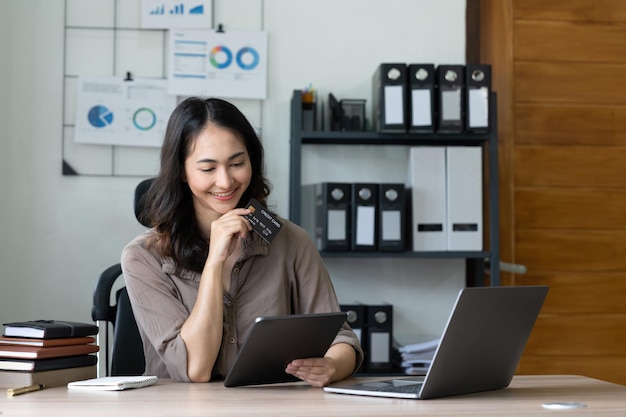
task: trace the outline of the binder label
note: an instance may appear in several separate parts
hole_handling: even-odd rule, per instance
[[[373,206],[358,206],[356,216],[357,223],[356,236],[356,245],[367,245],[371,246],[375,244],[375,231],[374,227],[375,221],[375,212],[376,208]]]
[[[382,212],[382,237],[384,241],[396,241],[401,240],[402,236],[401,235],[402,230],[401,221],[401,212],[397,210],[388,210]]]
[[[455,90],[443,91],[441,92],[442,106],[442,120],[453,121],[457,121],[461,119],[461,90],[456,88]]]
[[[328,210],[328,219],[327,236],[327,240],[332,241],[344,241],[347,239],[346,232],[347,225],[346,216],[346,210]]]
[[[468,106],[469,120],[468,125],[473,128],[480,127],[489,127],[488,116],[488,90],[485,86],[480,88],[472,89],[468,90],[469,100]]]
[[[385,124],[404,124],[404,111],[403,90],[403,86],[384,86],[385,120]]]
[[[415,89],[411,91],[412,109],[412,115],[411,126],[432,126],[431,100],[431,91],[428,89]]]

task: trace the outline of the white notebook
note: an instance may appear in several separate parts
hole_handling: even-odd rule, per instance
[[[78,381],[71,382],[67,384],[68,389],[77,390],[93,390],[114,391],[146,387],[155,384],[158,379],[156,376],[116,376],[114,377],[103,377]]]

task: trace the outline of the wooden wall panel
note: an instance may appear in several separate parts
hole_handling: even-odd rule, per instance
[[[601,188],[626,186],[626,148],[604,147],[567,146],[517,146],[514,153],[515,167],[514,181],[517,187],[574,187],[583,188],[594,187]]]
[[[581,23],[545,21],[516,21],[514,29],[514,52],[515,60],[582,62],[589,63],[593,62],[602,63],[626,63],[626,54],[615,54],[615,51],[623,47],[626,43],[626,26],[618,25],[601,25],[586,23]],[[541,45],[540,49],[536,45]]]
[[[510,99],[506,106],[498,106],[499,118],[510,121],[500,129],[500,154],[506,158],[501,166],[501,179],[505,192],[501,195],[503,218],[510,222],[502,226],[502,253],[512,256],[504,261],[526,265],[529,273],[501,280],[505,284],[526,285],[550,285],[550,291],[519,367],[519,373],[548,374],[580,374],[626,384],[626,214],[626,116],[626,4],[624,0],[481,0],[481,24],[489,29],[480,31],[480,45],[488,50],[494,73],[510,82],[496,84]]]
[[[532,271],[526,274],[516,276],[516,285],[546,285],[550,287],[548,295],[542,309],[542,314],[583,314],[583,318],[588,314],[626,314],[626,272],[582,271],[566,272],[562,271],[550,272],[540,272],[536,273]],[[544,331],[538,326],[536,331]],[[622,352],[626,355],[626,349]]]
[[[521,103],[515,105],[514,111],[515,125],[515,144],[553,145],[557,144],[570,145],[626,145],[626,106],[588,105],[559,105],[536,103]]]
[[[512,193],[512,147],[507,145],[514,140],[512,134],[513,123],[512,100],[512,55],[513,34],[512,27],[512,5],[510,0],[480,0],[479,21],[479,31],[481,39],[488,39],[489,43],[468,39],[467,43],[480,42],[479,54],[480,62],[492,64],[492,89],[497,93],[498,115],[498,147],[500,198],[500,225],[501,259],[508,262],[514,262],[513,244],[512,201],[511,197]],[[500,279],[502,284],[511,283],[513,275],[502,271]]]
[[[626,229],[626,188],[610,188],[606,189],[596,188],[532,188],[530,189],[517,189],[515,193],[516,205],[524,210],[515,210],[515,224],[518,229],[540,229],[601,230]]]
[[[515,61],[514,68],[515,79],[514,84],[514,92],[517,102],[535,102],[573,104],[605,104],[618,105],[626,103],[626,97],[624,93],[626,89],[626,64],[605,64],[574,62],[567,63],[557,62],[545,62]]]
[[[565,352],[569,355],[584,356],[591,356],[626,355],[624,348],[626,344],[626,314],[561,314],[557,315],[543,314],[537,319],[537,326],[543,331],[533,331],[526,347],[527,352],[532,352],[539,355],[559,356]]]
[[[622,0],[552,0],[548,1],[542,0],[515,0],[513,9],[514,19],[519,20],[525,19],[530,20],[582,21],[612,23],[626,21],[626,3]]]
[[[527,266],[528,270],[534,273],[539,273],[549,271],[567,271],[571,272],[594,271],[626,271],[626,231],[599,231],[577,230],[572,231],[535,229],[537,230],[521,229],[515,232],[516,258],[517,262]]]

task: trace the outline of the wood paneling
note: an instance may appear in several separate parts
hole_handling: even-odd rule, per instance
[[[515,224],[518,229],[540,229],[603,230],[626,229],[626,188],[612,188],[608,189],[592,188],[532,188],[530,189],[517,189],[515,193],[516,205],[524,209],[515,211]]]
[[[574,146],[517,146],[514,153],[515,167],[514,181],[517,187],[568,187],[587,188],[626,187],[626,147],[596,147]]]
[[[626,69],[626,0],[488,0],[481,3],[480,47],[486,49],[495,73],[508,82],[493,84],[496,91],[510,99],[505,106],[498,106],[499,117],[507,121],[499,131],[500,139],[502,203],[502,253],[511,256],[502,260],[526,265],[529,273],[501,279],[503,283],[521,285],[550,285],[550,291],[519,367],[519,373],[580,374],[626,384],[626,220]]]
[[[467,43],[479,43],[480,62],[492,64],[492,89],[497,93],[498,111],[498,135],[499,147],[498,151],[499,169],[500,206],[500,223],[501,259],[508,262],[514,262],[513,244],[512,199],[512,147],[507,145],[513,140],[512,134],[513,124],[512,99],[512,76],[513,72],[512,53],[513,38],[512,23],[512,5],[510,0],[480,0],[479,21],[480,26],[479,31],[480,39],[488,39],[489,43],[467,38]],[[501,272],[501,284],[512,283],[513,277],[510,273]]]
[[[626,103],[626,76],[626,64],[603,64],[574,62],[570,63],[548,62],[514,61],[514,92],[516,102],[535,102],[573,104],[603,104],[620,105]]]
[[[559,105],[535,103],[521,103],[515,105],[514,111],[515,125],[515,144],[546,145],[554,145],[558,144],[569,145],[626,145],[626,106],[588,105]]]
[[[519,20],[525,19],[530,20],[584,21],[595,22],[622,22],[626,21],[626,3],[622,0],[552,0],[548,1],[542,0],[514,0],[514,19]]]
[[[515,34],[514,41],[514,60],[539,61],[557,61],[594,63],[626,63],[626,54],[615,54],[615,51],[623,47],[626,43],[626,26],[620,25],[602,25],[587,23],[528,21],[516,21],[514,29]]]
[[[624,349],[626,345],[626,314],[560,314],[556,315],[548,314],[542,314],[538,319],[536,325],[540,331],[533,331],[526,347],[526,351],[530,354],[537,354],[543,356],[560,356],[566,351],[568,355],[581,356],[626,356]]]
[[[626,271],[626,231],[599,231],[577,230],[571,231],[539,229],[535,230],[521,229],[515,232],[516,258],[517,262],[526,265],[530,271],[539,273],[549,271],[573,272],[592,271]]]
[[[626,314],[626,272],[622,271],[614,272],[595,271],[553,272],[536,273],[532,271],[524,275],[518,275],[516,279],[516,285],[546,285],[550,287],[548,295],[542,309],[542,314],[582,314],[583,321],[587,314]],[[546,330],[539,323],[536,329],[537,332]],[[626,348],[622,353],[626,356]]]

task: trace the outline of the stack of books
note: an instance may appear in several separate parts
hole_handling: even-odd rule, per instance
[[[400,365],[403,369],[405,374],[410,375],[426,375],[432,361],[435,352],[441,339],[437,337],[423,337],[421,341],[406,343],[401,343],[396,340],[394,344],[400,356]]]
[[[93,378],[97,377],[97,358],[95,354],[99,349],[94,336],[98,333],[98,328],[95,324],[50,320],[39,320],[4,324],[4,332],[0,340],[0,388],[15,388],[36,385],[41,385],[45,387],[62,386],[70,382]]]

